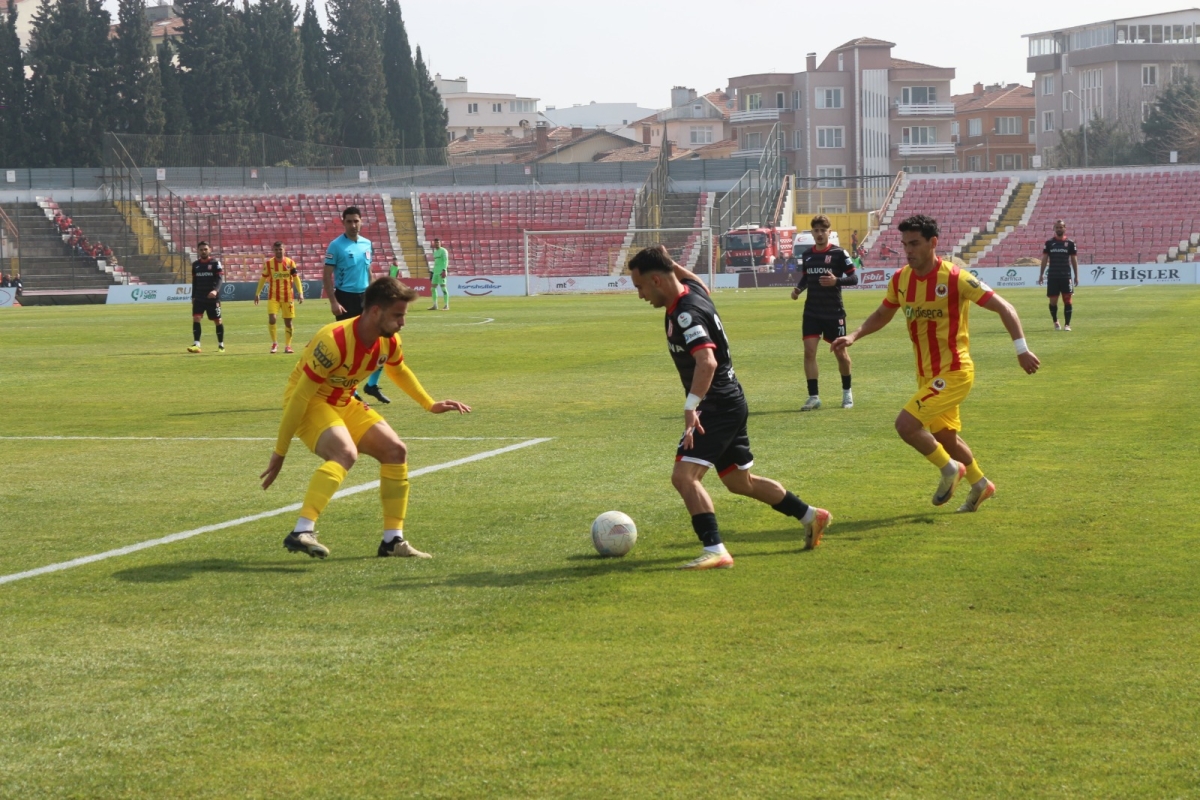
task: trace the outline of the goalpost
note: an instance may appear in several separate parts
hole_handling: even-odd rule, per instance
[[[641,248],[662,243],[677,263],[705,278],[711,288],[714,278],[714,252],[711,229],[704,227],[691,228],[626,228],[616,229],[523,231],[522,255],[527,295],[633,291],[627,267],[629,261]]]

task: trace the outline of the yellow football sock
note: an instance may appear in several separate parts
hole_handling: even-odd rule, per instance
[[[402,530],[407,508],[410,487],[407,464],[380,464],[380,493],[382,502],[385,530],[393,529]]]
[[[927,460],[940,470],[946,466],[950,462],[951,458],[948,453],[939,442],[936,448],[932,453],[925,455]]]
[[[277,325],[274,323],[269,323],[268,326],[272,342],[273,343],[277,343]]]
[[[299,516],[314,520],[318,519],[323,510],[327,505],[347,475],[347,470],[337,462],[327,461],[313,473]]]
[[[984,474],[976,459],[966,465],[966,471],[965,476],[967,481],[972,485],[984,478]]]
[[[293,339],[293,328],[290,326],[285,326],[285,342],[286,346],[290,347],[292,343]]]

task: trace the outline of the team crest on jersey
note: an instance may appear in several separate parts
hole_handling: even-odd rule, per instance
[[[935,292],[938,297],[945,297],[948,293],[948,286],[944,284],[940,284],[936,286]]]
[[[667,336],[669,337],[673,335],[673,322],[668,318]]]
[[[940,392],[946,388],[946,384],[944,380],[939,377],[932,382],[931,387],[935,390]]]
[[[683,312],[678,315],[678,320],[682,328],[686,328],[690,326],[692,321],[692,317],[689,312]]]
[[[824,263],[829,264],[833,263],[832,262],[832,255],[826,255],[824,259]]]

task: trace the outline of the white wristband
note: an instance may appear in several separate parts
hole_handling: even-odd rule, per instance
[[[696,410],[701,402],[702,398],[689,392],[686,399],[684,409],[686,411]]]
[[[1020,355],[1029,352],[1029,349],[1024,338],[1020,338],[1013,340],[1013,342],[1017,355]]]

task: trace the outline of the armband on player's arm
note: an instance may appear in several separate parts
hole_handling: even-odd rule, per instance
[[[284,410],[274,451],[278,455],[282,457],[286,456],[292,439],[296,431],[300,426],[309,403],[315,395],[323,379],[319,382],[313,379],[306,371],[306,376],[299,381]]]
[[[426,391],[410,368],[403,361],[398,365],[387,364],[385,368],[389,378],[416,402],[426,410],[430,410],[435,403],[433,399]]]

